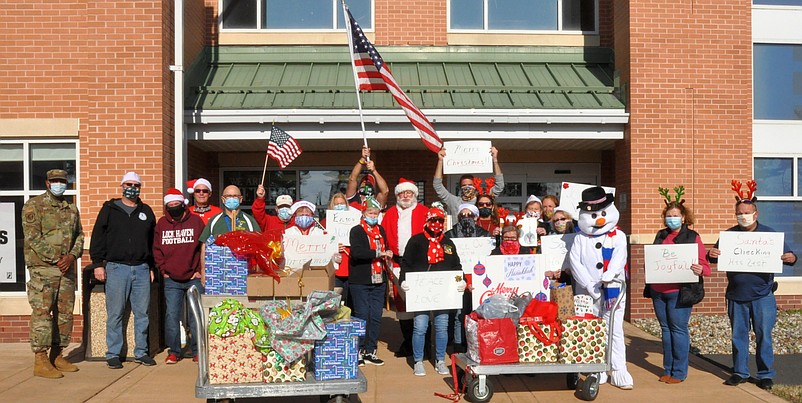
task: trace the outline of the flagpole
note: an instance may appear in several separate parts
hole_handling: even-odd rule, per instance
[[[364,119],[359,88],[359,83],[353,55],[354,47],[352,33],[352,28],[348,16],[347,7],[345,0],[341,0],[343,8],[343,14],[347,30],[347,35],[349,47],[349,57],[351,61],[352,71],[354,78],[355,89],[362,133],[363,139],[363,146],[368,149]]]
[[[265,160],[264,164],[263,173],[260,184],[264,185],[264,183],[266,175],[266,171],[268,163],[269,157],[269,155],[266,151],[265,156]],[[272,134],[272,129],[274,125],[274,124],[275,123],[271,124],[271,132]]]

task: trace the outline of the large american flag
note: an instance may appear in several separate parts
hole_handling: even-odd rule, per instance
[[[282,169],[288,165],[297,157],[301,154],[302,150],[298,144],[289,134],[277,127],[273,125],[271,132],[269,143],[267,150],[267,154],[277,160]]]
[[[436,153],[442,148],[443,142],[437,135],[435,130],[427,118],[399,86],[381,57],[375,48],[365,36],[363,31],[347,8],[346,10],[350,23],[353,47],[352,54],[357,75],[359,89],[368,91],[383,90],[389,91],[402,108],[428,149]]]

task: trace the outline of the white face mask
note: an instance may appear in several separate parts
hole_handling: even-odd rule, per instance
[[[738,225],[745,228],[750,226],[754,224],[755,222],[755,213],[749,213],[747,214],[742,214],[736,215]]]

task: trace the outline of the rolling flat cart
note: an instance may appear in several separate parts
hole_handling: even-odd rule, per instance
[[[464,353],[455,354],[451,357],[456,360],[456,365],[462,370],[456,375],[461,378],[461,385],[465,385],[465,393],[467,400],[478,403],[490,401],[494,392],[493,387],[487,378],[491,375],[524,374],[566,373],[566,385],[568,389],[576,389],[579,397],[583,400],[590,401],[595,400],[599,391],[600,373],[609,371],[611,367],[611,353],[615,318],[612,314],[609,324],[607,336],[608,340],[605,352],[605,363],[523,363],[501,364],[481,364],[473,360]],[[617,310],[626,292],[626,283],[621,283],[621,291],[613,306],[612,311]],[[580,374],[586,375],[585,379],[580,379]]]
[[[357,379],[316,381],[311,371],[307,372],[305,382],[263,383],[213,384],[209,383],[208,369],[209,361],[207,339],[208,341],[208,310],[224,298],[232,298],[237,299],[245,305],[253,307],[253,303],[248,302],[247,297],[227,296],[202,296],[194,285],[188,292],[189,307],[197,319],[199,360],[198,373],[195,389],[195,395],[199,398],[205,398],[209,401],[226,399],[266,397],[301,396],[312,396],[319,395],[324,402],[348,402],[348,395],[362,393],[367,391],[367,380],[359,369]]]

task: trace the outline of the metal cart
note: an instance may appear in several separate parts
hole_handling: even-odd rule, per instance
[[[487,375],[566,373],[566,385],[568,389],[576,389],[579,397],[583,400],[592,401],[597,397],[599,389],[599,373],[609,371],[611,367],[611,354],[615,316],[611,315],[608,330],[608,341],[605,352],[605,363],[579,363],[575,364],[547,363],[481,364],[471,359],[464,353],[455,354],[451,357],[456,360],[456,364],[462,371],[457,376],[462,379],[460,385],[465,385],[465,392],[467,400],[478,403],[490,401],[494,392],[492,384],[488,381]],[[612,311],[617,310],[626,292],[626,284],[621,282],[621,291],[613,306]],[[584,379],[580,381],[580,374],[587,375]]]
[[[267,383],[217,384],[213,385],[209,383],[208,370],[209,359],[207,342],[208,338],[208,313],[210,308],[225,298],[233,298],[238,300],[246,306],[255,307],[255,303],[249,302],[246,296],[202,296],[194,285],[188,292],[189,307],[195,316],[198,332],[198,355],[199,363],[198,377],[195,388],[196,397],[208,400],[265,397],[300,396],[309,396],[320,395],[321,401],[338,402],[348,402],[348,395],[362,393],[367,391],[367,381],[363,373],[359,369],[357,378],[348,380],[336,380],[316,381],[311,371],[307,373],[307,379],[303,382]]]

